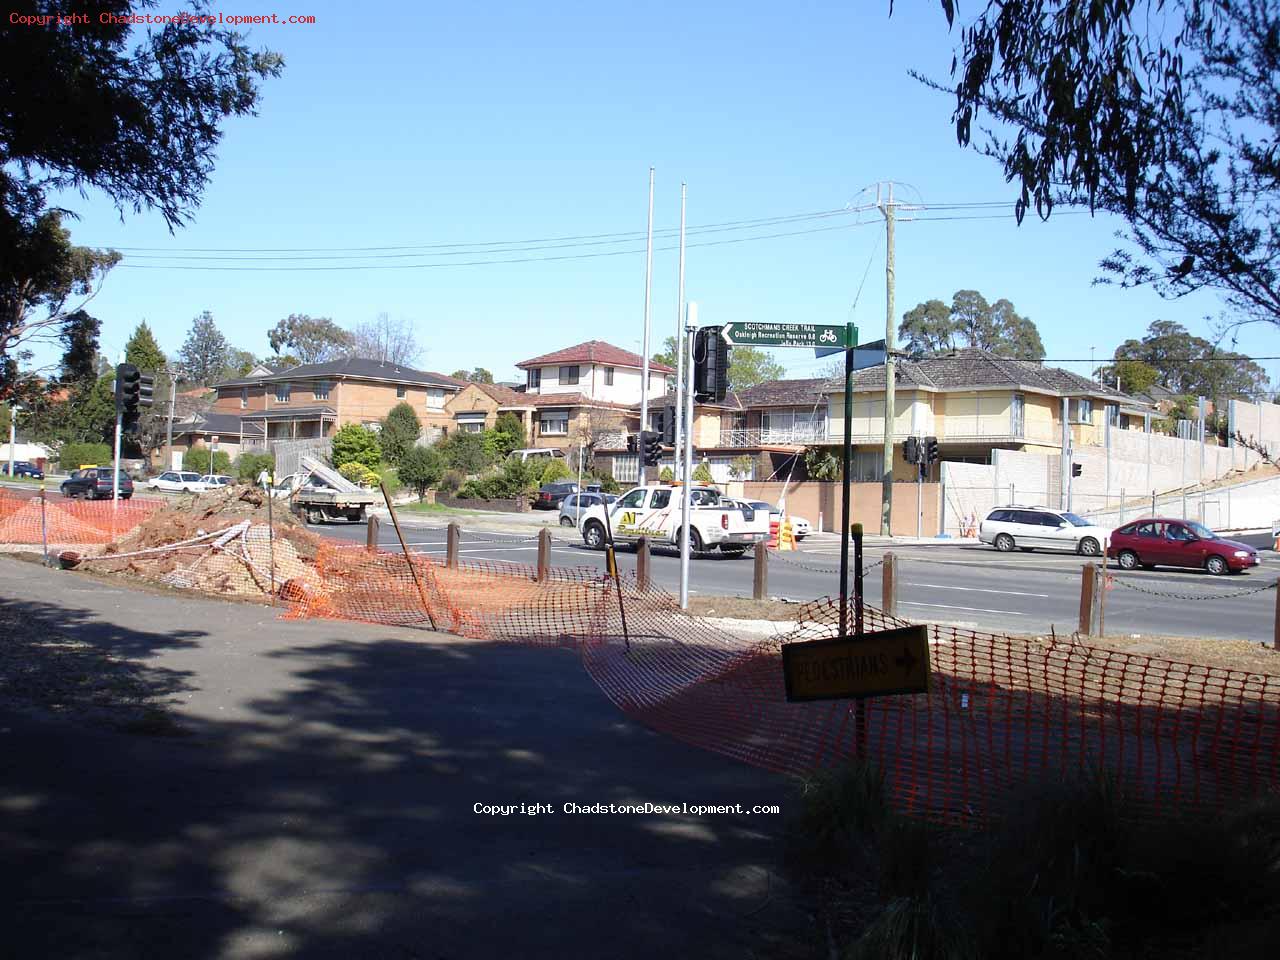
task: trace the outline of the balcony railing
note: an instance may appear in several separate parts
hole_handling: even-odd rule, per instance
[[[827,423],[798,424],[791,427],[747,428],[721,429],[719,447],[744,448],[766,445],[790,445],[799,446],[812,443],[822,442],[828,439]]]

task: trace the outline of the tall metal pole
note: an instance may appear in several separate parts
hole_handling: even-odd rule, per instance
[[[888,186],[888,202],[881,207],[886,223],[886,271],[885,396],[881,517],[881,536],[889,536],[891,528],[891,511],[893,488],[895,396],[895,282],[895,215],[892,182]],[[847,405],[851,401],[846,393]]]
[[[684,328],[685,264],[685,237],[687,184],[681,183],[678,283],[676,351],[677,358],[676,397],[674,435],[674,448],[675,472],[678,478],[688,479],[681,474],[683,459],[681,453],[681,445],[685,432],[683,420],[684,416],[684,386],[685,355],[684,342],[686,338]],[[686,428],[691,431],[691,421]]]
[[[847,634],[849,625],[848,613],[849,593],[849,549],[851,529],[851,472],[852,450],[852,398],[856,333],[851,322],[846,327],[844,415],[844,438],[842,454],[842,518],[840,564],[840,590],[839,605],[841,634]]]
[[[166,446],[165,461],[162,467],[162,472],[173,469],[172,446],[172,436],[176,397],[176,379],[173,372],[169,370],[171,385],[170,410],[166,428]]]
[[[650,166],[649,174],[648,217],[646,255],[646,271],[644,305],[642,349],[641,420],[641,431],[649,430],[648,417],[650,333],[651,288],[653,255],[653,227],[654,167]]]
[[[15,460],[16,428],[16,421],[17,411],[21,408],[16,403],[9,403],[10,424],[9,439],[8,476],[11,480],[14,478]]]
[[[691,556],[689,531],[691,504],[691,487],[693,443],[687,435],[683,453],[683,472],[684,482],[681,487],[680,583],[679,600],[681,609],[687,609],[690,560]],[[691,430],[693,420],[694,366],[693,356],[694,336],[697,324],[697,302],[690,302],[686,308],[686,321],[684,341],[680,348],[687,354],[685,368],[687,379],[684,393],[685,413]],[[755,549],[764,549],[758,543]]]

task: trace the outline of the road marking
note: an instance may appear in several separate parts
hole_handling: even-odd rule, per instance
[[[1051,595],[1004,590],[998,590],[983,588],[977,588],[925,583],[903,582],[903,586],[913,586],[937,589],[953,590],[971,592],[981,592],[1005,595],[1041,598],[1049,598]]]
[[[935,604],[907,601],[899,601],[901,604],[951,610],[961,610],[973,612],[985,612],[1013,616],[1026,616],[1026,614],[1013,611],[982,608],[975,608],[945,604]]]

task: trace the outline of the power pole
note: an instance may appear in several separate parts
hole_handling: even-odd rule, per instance
[[[651,166],[649,172],[648,215],[646,261],[642,348],[642,371],[640,425],[641,432],[649,429],[648,414],[651,288],[653,253],[653,206],[655,169]]]
[[[173,373],[170,369],[171,392],[170,409],[166,427],[166,446],[165,461],[162,465],[161,473],[172,469],[172,436],[176,397],[176,379]]]
[[[676,402],[674,413],[674,449],[673,453],[674,467],[673,472],[678,478],[682,478],[683,459],[681,455],[681,447],[683,432],[684,404],[683,400],[685,386],[684,381],[686,332],[684,328],[685,264],[685,237],[687,185],[682,182],[681,189],[677,313],[676,353],[677,357]],[[691,430],[691,423],[686,427]]]
[[[895,215],[893,195],[893,184],[889,182],[887,202],[877,203],[886,221],[886,272],[885,399],[883,453],[881,535],[889,537],[891,528],[891,511],[893,488],[895,381]]]

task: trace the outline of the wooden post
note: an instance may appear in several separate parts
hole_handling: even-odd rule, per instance
[[[379,522],[376,515],[370,514],[367,518],[367,535],[366,548],[369,553],[376,553],[378,548]]]
[[[650,549],[650,543],[648,537],[640,537],[636,544],[636,567],[637,589],[641,592],[647,591],[650,587],[650,562],[651,558]]]
[[[884,556],[882,568],[882,609],[885,615],[895,617],[897,616],[897,595],[898,589],[897,566],[897,557],[891,552],[887,552]]]
[[[1088,636],[1093,636],[1093,625],[1095,621],[1095,611],[1097,603],[1097,581],[1096,568],[1094,564],[1083,564],[1082,569],[1081,592],[1079,615],[1079,633]]]
[[[551,543],[551,535],[549,530],[545,528],[540,531],[538,539],[537,568],[536,579],[539,583],[549,579],[550,573]]]
[[[446,553],[446,564],[449,569],[456,569],[458,566],[459,545],[460,537],[460,529],[456,522],[451,522],[447,528]]]
[[[758,600],[767,599],[768,585],[768,551],[763,543],[758,543],[754,549],[753,599]]]

